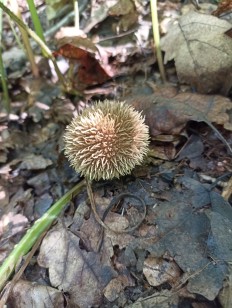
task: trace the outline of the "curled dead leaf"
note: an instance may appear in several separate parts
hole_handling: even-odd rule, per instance
[[[77,89],[81,89],[85,88],[89,85],[92,85],[104,83],[106,80],[110,79],[110,77],[103,68],[100,63],[100,56],[99,52],[97,48],[92,41],[87,38],[79,37],[64,37],[59,42],[59,46],[58,50],[53,52],[53,55],[56,56],[60,55],[68,59],[69,59],[69,71],[71,74],[69,73],[71,80],[72,80],[73,88]]]

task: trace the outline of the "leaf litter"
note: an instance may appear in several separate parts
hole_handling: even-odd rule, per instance
[[[232,64],[231,49],[232,51],[232,40],[223,34],[232,27],[228,21],[221,20],[213,16],[201,14],[191,11],[190,13],[183,15],[180,19],[178,24],[174,24],[163,41],[162,48],[165,52],[165,62],[175,59],[175,64],[177,71],[178,77],[181,82],[190,84],[198,93],[219,93],[227,95],[231,87],[231,77],[230,73]]]
[[[45,236],[37,252],[30,262],[22,279],[15,283],[6,304],[19,307],[27,307],[33,304],[36,308],[42,303],[48,307],[87,307],[92,306],[109,307],[171,307],[186,304],[194,306],[204,303],[209,307],[216,307],[219,301],[223,308],[230,304],[232,247],[231,230],[232,212],[230,202],[222,199],[222,189],[217,184],[217,178],[224,177],[225,184],[231,174],[231,157],[227,145],[218,139],[217,130],[231,145],[231,100],[227,97],[207,93],[225,94],[231,85],[226,83],[230,64],[221,64],[222,56],[221,51],[230,46],[230,38],[224,38],[223,33],[229,29],[229,23],[213,17],[192,12],[181,17],[179,24],[168,31],[165,44],[166,60],[174,59],[179,81],[191,85],[187,93],[178,93],[177,87],[161,86],[154,79],[154,67],[155,59],[149,37],[150,24],[149,17],[149,1],[109,1],[101,5],[95,0],[88,9],[89,19],[83,18],[83,29],[97,39],[97,44],[71,37],[65,39],[61,49],[57,48],[55,52],[74,52],[76,59],[69,65],[84,65],[93,58],[91,69],[98,70],[99,65],[114,78],[113,82],[101,74],[93,81],[92,70],[74,74],[72,81],[77,84],[83,82],[83,100],[63,95],[58,86],[45,79],[33,82],[21,78],[25,73],[21,58],[14,71],[18,74],[12,76],[13,114],[8,122],[1,113],[0,136],[1,179],[0,186],[1,216],[0,221],[0,257],[2,261],[32,222],[38,218],[75,183],[80,180],[80,176],[73,171],[64,157],[62,135],[73,114],[88,105],[90,100],[99,100],[105,95],[126,101],[144,114],[150,129],[152,154],[143,168],[136,168],[131,175],[118,180],[93,183],[94,196],[98,213],[102,218],[110,203],[116,200],[120,201],[107,213],[104,222],[111,229],[102,230],[90,208],[89,201],[85,192],[73,199],[58,220]],[[185,50],[196,52],[200,46],[191,46],[192,42],[210,45],[209,51],[213,52],[215,32],[222,25],[217,34],[223,47],[216,57],[217,65],[211,63],[212,57],[202,65],[190,66]],[[133,198],[116,199],[124,193],[139,197],[146,203],[147,215],[138,228],[128,233],[119,233],[111,230],[121,231],[136,225],[142,214],[139,201]],[[203,181],[202,172],[216,179],[214,184]],[[180,40],[181,49],[175,50],[176,43],[171,45],[170,40]],[[11,67],[14,56],[10,55],[7,66]],[[205,27],[213,32],[207,39]],[[194,36],[186,37],[185,28]],[[177,11],[174,3],[169,6]],[[13,80],[21,79],[19,84]]]

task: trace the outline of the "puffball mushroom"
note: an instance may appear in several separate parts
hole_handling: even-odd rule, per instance
[[[116,178],[130,173],[135,166],[141,164],[148,151],[149,139],[149,130],[147,125],[145,125],[143,116],[131,106],[123,102],[105,100],[94,105],[84,110],[82,114],[74,118],[71,123],[67,126],[64,136],[65,148],[64,152],[74,169],[90,180],[98,180],[102,179],[106,180]]]

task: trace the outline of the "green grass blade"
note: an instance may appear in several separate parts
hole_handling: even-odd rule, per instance
[[[3,66],[2,51],[2,27],[3,22],[2,15],[2,11],[0,8],[0,74],[2,86],[3,92],[3,105],[7,112],[10,113],[11,106],[10,105],[10,101],[8,89],[7,82],[7,77],[5,71],[4,64]],[[3,2],[4,4],[5,0]]]
[[[27,0],[27,1],[31,15],[32,20],[34,25],[36,34],[38,35],[43,42],[45,42],[44,32],[42,28],[40,20],[33,0]]]
[[[0,292],[13,272],[17,263],[24,255],[28,253],[42,233],[48,230],[52,224],[65,207],[67,203],[84,188],[86,184],[85,179],[75,186],[69,191],[52,206],[41,218],[37,220],[34,224],[27,232],[20,241],[14,248],[13,250],[3,263],[0,268]]]
[[[37,42],[44,52],[48,58],[52,61],[56,72],[58,76],[59,80],[67,91],[69,90],[70,86],[65,80],[62,74],[59,69],[55,59],[51,51],[47,45],[43,42],[37,34],[33,31],[21,20],[10,10],[0,1],[0,7],[5,13],[9,15],[12,20],[17,23],[17,25],[21,27]]]

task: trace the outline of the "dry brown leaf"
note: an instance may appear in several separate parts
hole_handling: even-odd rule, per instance
[[[65,7],[64,6],[69,4],[70,3],[69,0],[46,0],[46,12],[48,20],[51,20],[57,18],[57,12],[58,12]],[[20,0],[20,3],[23,3],[23,1],[21,2]],[[25,9],[26,11],[26,8]]]
[[[228,111],[232,109],[232,104],[230,100],[224,97],[216,95],[205,95],[190,93],[181,93],[170,99],[155,96],[155,95],[131,98],[126,101],[133,105],[137,110],[141,110],[144,114],[146,118],[146,123],[150,129],[151,136],[156,136],[161,134],[178,135],[184,128],[187,122],[191,120],[201,122],[211,123],[223,125],[228,130],[232,130],[232,125],[229,121],[229,116]]]
[[[133,11],[135,7],[134,6],[133,2],[130,0],[119,0],[116,4],[109,9],[109,15],[115,16],[126,15]]]
[[[154,292],[152,296],[148,296],[144,298],[140,298],[134,303],[129,306],[131,308],[135,308],[152,307],[163,308],[178,307],[179,303],[179,296],[177,292],[173,292],[172,290],[161,290],[163,291]]]
[[[109,15],[116,16],[120,16],[121,14],[121,17],[118,23],[116,23],[113,27],[115,31],[115,32],[126,31],[132,27],[136,23],[138,19],[138,15],[134,5],[133,1],[129,0],[119,0],[114,6],[109,9]]]
[[[224,13],[232,11],[232,1],[230,0],[222,0],[218,3],[218,7],[214,12],[213,10],[212,15],[217,16],[219,16]]]
[[[229,268],[227,281],[226,279],[225,284],[221,291],[219,293],[219,297],[218,295],[219,301],[222,307],[229,308],[232,302],[232,270],[230,266]]]
[[[93,42],[87,38],[79,37],[63,37],[59,42],[60,48],[53,53],[54,56],[62,55],[65,58],[69,59],[69,70],[67,74],[72,82],[74,88],[79,89],[83,89],[90,85],[99,84],[104,82],[110,79],[110,77],[103,68],[100,63],[100,55],[97,48]]]
[[[91,1],[91,15],[89,20],[83,31],[86,33],[87,33],[95,26],[102,21],[107,17],[108,17],[108,12],[111,7],[117,3],[117,0],[100,1],[101,2],[95,0]]]
[[[12,307],[24,308],[31,307],[44,307],[48,308],[59,307],[64,307],[64,298],[62,292],[48,286],[44,285],[40,285],[33,282],[25,281],[20,279],[14,286],[7,304]]]
[[[111,268],[100,261],[100,256],[93,252],[87,252],[81,249],[79,243],[79,239],[72,232],[68,231],[61,227],[50,231],[44,239],[41,246],[38,258],[38,262],[40,266],[48,268],[50,281],[52,286],[69,293],[71,301],[80,307],[87,307],[101,304],[102,295],[102,291],[112,278],[116,277],[118,275]]]
[[[92,212],[90,216],[90,217],[84,221],[81,227],[80,232],[80,237],[88,248],[93,251],[97,251],[98,247],[98,245],[101,235],[101,227],[97,222]],[[111,247],[108,247],[107,256],[108,261],[112,256],[113,254],[113,248],[111,244]]]
[[[204,118],[211,122],[216,124],[223,125],[226,130],[232,130],[232,125],[230,122],[229,112],[232,108],[232,104],[231,100],[222,96],[217,95],[211,96],[213,95],[204,95],[192,93],[182,93],[175,96],[175,99],[184,105],[188,106],[194,112],[193,115],[192,120],[199,121],[204,121],[203,117]]]
[[[111,302],[115,301],[119,296],[121,291],[123,291],[126,287],[130,287],[135,286],[135,285],[134,281],[130,278],[130,276],[125,275],[121,275],[111,280],[104,290],[104,296]]]
[[[158,158],[164,160],[172,160],[175,158],[176,154],[176,149],[173,143],[169,143],[163,142],[163,144],[150,144],[149,149],[149,157],[153,157]],[[156,138],[154,140],[157,141]],[[153,138],[151,139],[153,140]]]
[[[44,169],[47,167],[52,165],[52,161],[49,159],[44,158],[42,155],[28,154],[30,155],[27,155],[22,159],[22,163],[20,164],[19,169],[36,170]]]
[[[0,182],[0,206],[2,210],[4,207],[5,206],[9,203],[9,192],[7,187]]]
[[[60,40],[63,38],[68,37],[78,37],[87,38],[87,35],[82,31],[84,30],[78,29],[74,26],[71,27],[61,27],[59,31],[56,33],[55,38],[55,39]]]
[[[11,212],[10,212],[7,214],[3,215],[0,221],[0,235],[1,237],[4,233],[5,238],[7,233],[7,236],[12,236],[21,232],[24,230],[28,222],[28,219],[24,216],[20,214],[15,214]]]
[[[174,24],[166,36],[162,41],[162,48],[165,52],[165,63],[173,59],[175,60],[176,69],[180,82],[189,84],[199,92],[202,93],[218,93],[227,94],[232,85],[231,71],[232,69],[232,40],[223,33],[231,28],[231,24],[225,20],[221,20],[213,16],[205,15],[193,11],[181,17],[178,24]]]
[[[117,33],[122,31],[125,32],[132,28],[135,26],[138,20],[138,15],[136,11],[134,11],[126,15],[123,15],[118,23],[114,24],[113,25],[112,27],[115,32]]]
[[[177,264],[173,261],[169,262],[163,259],[158,258],[149,256],[149,257],[145,259],[144,263],[143,272],[149,284],[153,286],[158,286],[164,283],[168,282],[172,284],[173,283],[180,277],[181,273],[180,269]]]
[[[110,230],[105,230],[105,233],[102,247],[100,251],[105,264],[110,264],[110,260],[114,253],[113,246],[117,245],[121,249],[125,248],[130,242],[134,237],[128,233],[124,234],[108,231]],[[89,219],[85,220],[80,229],[81,232],[84,239],[87,238],[88,240],[88,244],[94,252],[97,249],[101,234],[101,226],[97,223],[95,217],[91,212]],[[117,213],[111,211],[106,215],[105,223],[112,229],[121,231],[127,228],[129,224],[129,222],[127,218]],[[110,203],[110,199],[95,194],[95,201],[97,206],[97,210],[101,218]]]
[[[66,36],[58,40],[58,51],[52,53],[55,55],[59,55],[60,54],[68,58],[71,58],[78,59],[82,57],[82,54],[79,55],[79,58],[76,49],[62,50],[64,46],[69,44],[70,45],[74,48],[78,48],[82,50],[81,51],[86,53],[87,51],[91,56],[95,56],[98,52],[98,50],[94,43],[89,39],[84,37],[76,36]]]
[[[232,38],[232,28],[228,30],[225,32],[225,36],[226,35],[231,38]]]

